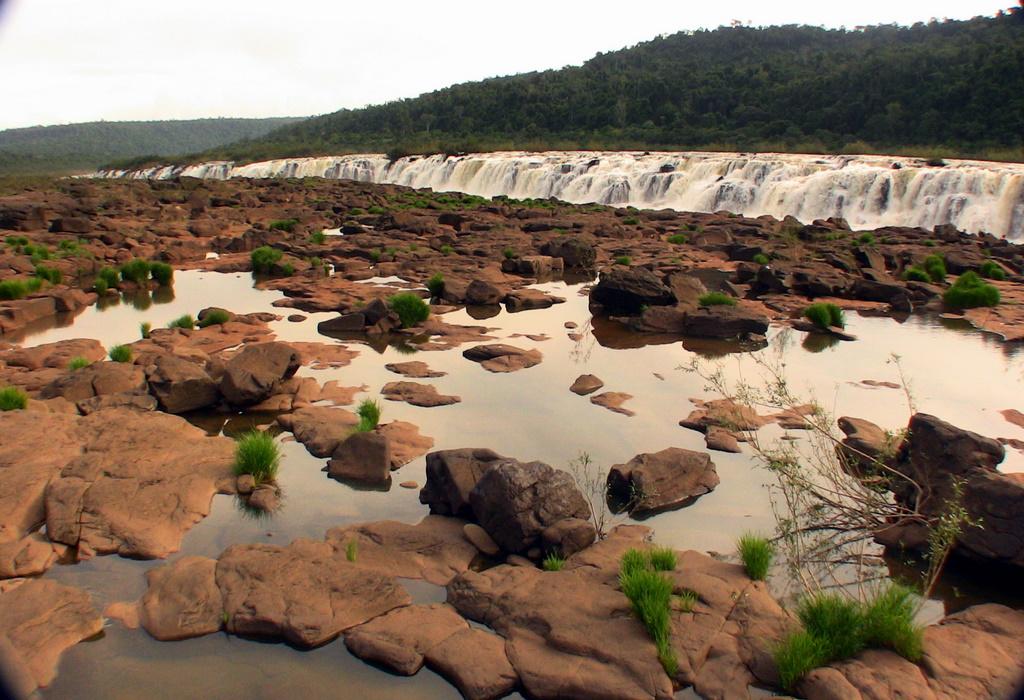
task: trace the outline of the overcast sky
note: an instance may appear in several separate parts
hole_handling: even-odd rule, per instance
[[[628,2],[525,0],[504,3],[470,0],[346,2],[342,0],[41,0],[0,0],[0,72],[3,88],[0,128],[99,120],[191,118],[213,116],[276,116],[317,114],[412,96],[458,82],[580,63],[591,56],[679,30],[716,27],[736,19],[756,25],[798,23],[843,27],[989,15],[1014,3],[1009,0],[863,0],[853,2],[734,0],[730,2],[633,0]]]

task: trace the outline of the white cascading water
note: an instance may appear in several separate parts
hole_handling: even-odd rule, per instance
[[[931,227],[948,223],[968,232],[987,232],[1013,240],[1024,238],[1024,164],[948,160],[946,167],[930,167],[918,159],[881,156],[824,156],[784,154],[591,152],[508,152],[457,156],[406,157],[392,162],[382,155],[367,155],[282,159],[237,166],[226,161],[128,171],[102,171],[96,176],[167,179],[179,176],[221,179],[237,177],[318,177],[394,184],[492,197],[501,194],[516,198],[555,198],[574,203],[589,203],[708,212],[725,210],[749,216],[770,215],[781,218],[789,214],[804,222],[831,217],[843,217],[856,229],[871,229],[889,225]]]

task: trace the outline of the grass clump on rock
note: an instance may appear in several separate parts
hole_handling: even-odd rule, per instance
[[[145,285],[151,274],[151,263],[143,259],[134,259],[121,266],[120,271],[121,279],[126,282],[131,282],[139,286]]]
[[[34,278],[27,281],[12,279],[0,281],[0,300],[16,300],[21,298],[40,289],[42,280],[38,278]]]
[[[189,314],[185,314],[168,323],[168,328],[177,328],[191,330],[195,328],[195,319]]]
[[[369,432],[375,429],[379,422],[382,411],[380,404],[376,401],[369,399],[365,399],[359,405],[356,412],[359,417],[359,422],[356,428],[357,432]]]
[[[724,292],[709,292],[704,294],[699,297],[699,305],[703,307],[720,306],[735,306],[737,301],[732,297]]]
[[[388,306],[398,315],[403,328],[409,328],[428,319],[430,312],[427,303],[416,294],[409,292],[403,292],[392,296],[388,299]]]
[[[1001,299],[999,290],[992,285],[985,283],[974,271],[969,271],[962,274],[950,288],[943,295],[944,302],[951,307],[961,309],[981,307],[993,307],[998,305]]]
[[[688,235],[681,233],[670,235],[666,240],[669,244],[678,245],[684,244],[688,242]]]
[[[198,328],[205,328],[214,325],[222,325],[226,323],[230,320],[230,315],[226,310],[220,309],[212,309],[205,314],[202,319],[198,321]]]
[[[554,552],[550,552],[545,558],[542,563],[542,568],[546,571],[561,571],[563,568],[565,563],[565,559]]]
[[[170,286],[173,282],[173,277],[174,271],[172,265],[162,262],[154,262],[150,264],[150,273],[153,280],[157,282],[161,286]]]
[[[774,548],[771,542],[767,539],[752,533],[744,533],[737,541],[737,549],[748,576],[754,580],[765,580],[774,557]]]
[[[670,548],[664,547],[654,547],[650,549],[648,557],[651,565],[655,571],[671,571],[675,570],[677,563],[677,557],[675,551]]]
[[[251,263],[254,272],[260,274],[269,274],[275,264],[281,260],[282,256],[282,252],[269,246],[262,246],[253,250],[250,255]]]
[[[297,219],[291,218],[289,219],[272,221],[267,228],[270,230],[281,230],[289,233],[293,232],[295,226],[299,223]]]
[[[768,256],[762,253],[757,253],[759,254],[754,255],[752,259],[753,262],[762,265],[767,265],[771,262]]]
[[[679,601],[680,609],[684,612],[688,613],[693,611],[694,608],[699,600],[698,594],[694,591],[686,589],[682,591],[677,597]]]
[[[234,471],[236,476],[247,474],[252,476],[257,484],[275,480],[278,471],[280,460],[280,454],[278,446],[270,434],[262,431],[255,430],[243,435],[236,444]]]
[[[443,294],[445,287],[445,281],[443,275],[440,273],[436,273],[430,277],[426,283],[426,287],[430,293],[432,297],[436,298],[439,297]]]
[[[358,542],[355,540],[349,540],[346,545],[346,558],[348,562],[355,563],[358,555]]]
[[[326,241],[327,235],[322,231],[318,231],[311,234],[309,238],[310,243],[317,245],[323,245]]]
[[[42,265],[37,265],[35,268],[35,276],[39,279],[46,281],[54,285],[60,284],[63,280],[63,275],[59,269]]]
[[[123,363],[131,363],[133,355],[131,347],[122,344],[113,346],[108,354],[111,361]]]
[[[917,266],[911,266],[904,270],[902,277],[903,281],[931,282],[931,278],[925,270]]]
[[[512,260],[518,257],[517,253],[511,247],[507,247],[502,250],[503,257],[507,260]]]
[[[987,259],[979,268],[979,274],[983,277],[998,281],[1006,281],[1006,274],[1002,267],[993,261]]]
[[[626,266],[630,265],[632,261],[631,257],[626,255],[618,256],[614,259],[615,264]]]
[[[678,669],[678,662],[671,645],[670,634],[671,621],[670,612],[673,590],[673,583],[666,575],[652,568],[650,555],[632,548],[625,553],[620,563],[619,585],[623,593],[630,601],[634,613],[644,625],[656,646],[659,659],[664,669],[670,676],[674,676]]]
[[[16,387],[9,386],[0,389],[0,411],[22,410],[26,408],[28,399],[25,393]]]
[[[69,370],[74,371],[88,367],[91,363],[87,358],[80,356],[76,356],[71,359],[68,364],[67,367]]]
[[[947,271],[944,259],[938,255],[930,255],[925,258],[922,267],[928,275],[932,282],[940,283],[944,281],[947,275]]]
[[[140,334],[142,339],[148,339],[152,330],[152,326],[150,322],[141,322],[140,325]]]
[[[809,320],[816,326],[824,330],[830,327],[845,328],[845,317],[843,312],[836,304],[820,302],[812,304],[805,309],[803,316]]]

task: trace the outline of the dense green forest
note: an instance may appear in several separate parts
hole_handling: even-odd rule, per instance
[[[917,24],[911,27],[876,26],[858,30],[834,30],[804,26],[753,28],[740,26],[674,34],[591,59],[581,66],[462,84],[409,99],[363,109],[339,111],[281,128],[262,138],[208,151],[202,155],[252,161],[277,156],[368,151],[409,152],[490,150],[508,148],[685,148],[827,152],[896,152],[933,155],[975,155],[1020,160],[1024,152],[1024,10],[1016,7],[992,17]]]
[[[275,118],[271,119],[209,119],[170,121],[95,122],[53,126],[41,126],[0,131],[0,175],[20,175],[44,173],[69,173],[87,171],[112,160],[193,153],[241,140],[260,137],[274,129],[295,122],[298,118]]]

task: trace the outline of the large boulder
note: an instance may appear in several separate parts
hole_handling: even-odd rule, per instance
[[[300,354],[289,345],[279,342],[270,342],[249,345],[227,362],[220,383],[220,392],[231,405],[242,406],[255,404],[270,396],[280,382],[293,376],[301,364]]]
[[[143,368],[131,364],[116,362],[96,362],[86,367],[64,375],[41,389],[39,398],[48,399],[60,396],[72,402],[84,401],[93,397],[116,394],[142,394],[147,392],[146,376]]]
[[[698,497],[713,490],[720,482],[713,462],[707,454],[679,448],[667,448],[659,452],[639,454],[626,463],[612,466],[607,478],[608,489],[622,505],[636,515],[648,514],[687,505]]]
[[[676,302],[673,292],[657,275],[643,267],[634,267],[617,266],[601,272],[599,281],[591,291],[591,299],[611,310],[632,313],[639,311],[645,306],[670,305]]]
[[[158,401],[162,410],[168,413],[179,414],[207,407],[216,403],[220,396],[216,384],[203,368],[194,363],[172,355],[164,354],[158,356],[146,369],[150,392]]]
[[[765,315],[753,309],[741,306],[718,305],[709,307],[701,307],[687,313],[683,325],[683,333],[689,337],[725,339],[739,338],[751,335],[763,335],[768,331],[769,320]]]
[[[501,547],[511,553],[524,553],[537,544],[541,534],[547,527],[567,518],[589,519],[591,514],[589,505],[570,475],[540,462],[523,463],[511,459],[498,462],[485,471],[470,493],[469,499],[476,520]]]
[[[347,410],[324,406],[307,406],[298,409],[293,412],[279,416],[277,420],[280,425],[294,434],[296,440],[303,444],[312,455],[323,458],[331,456],[342,442],[352,434],[359,420],[355,414]]]
[[[545,255],[562,260],[565,268],[572,269],[590,269],[594,267],[596,260],[596,249],[591,242],[579,237],[559,237],[541,246],[541,252]]]
[[[392,462],[391,447],[387,437],[375,432],[356,432],[338,445],[328,463],[328,473],[331,478],[374,484],[385,484],[389,481]]]
[[[495,464],[508,459],[491,450],[484,448],[463,448],[437,451],[428,454],[426,458],[426,483],[419,496],[420,502],[429,506],[431,513],[471,518],[473,513],[470,503],[470,493],[486,470]]]
[[[186,556],[166,565],[149,570],[146,575],[148,585],[140,606],[140,621],[144,629],[156,639],[163,641],[179,640],[211,634],[221,629],[224,609],[222,596],[216,582],[216,560],[197,556]]]

